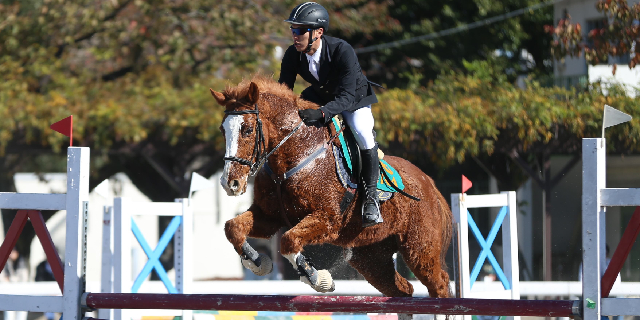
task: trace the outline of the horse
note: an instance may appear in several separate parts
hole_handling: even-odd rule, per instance
[[[220,127],[226,142],[225,161],[220,183],[230,196],[237,196],[246,192],[249,177],[254,176],[254,200],[248,210],[225,223],[225,235],[240,256],[243,266],[260,275],[268,274],[272,269],[272,260],[267,256],[256,252],[246,241],[247,237],[268,239],[285,226],[291,228],[281,236],[280,252],[298,271],[301,280],[319,292],[331,292],[336,288],[328,270],[318,270],[302,253],[306,245],[329,243],[351,251],[346,256],[347,262],[383,295],[393,297],[408,297],[413,295],[413,286],[394,269],[393,253],[400,252],[406,263],[419,281],[426,286],[431,297],[450,297],[449,278],[444,257],[451,241],[452,229],[452,213],[445,199],[436,187],[433,180],[410,162],[401,158],[385,155],[384,159],[400,173],[407,193],[420,198],[418,202],[396,194],[379,206],[384,222],[374,226],[363,228],[361,214],[362,193],[358,192],[343,212],[339,206],[345,191],[336,174],[335,159],[330,146],[335,137],[325,126],[305,126],[298,115],[298,110],[320,107],[297,96],[287,87],[265,76],[257,75],[250,80],[244,80],[235,87],[227,86],[223,92],[210,91],[218,104],[225,107],[225,115]]]

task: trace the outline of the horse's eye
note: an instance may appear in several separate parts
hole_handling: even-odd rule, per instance
[[[246,137],[250,135],[253,131],[253,127],[250,126],[248,127],[243,128],[242,133],[244,137]]]

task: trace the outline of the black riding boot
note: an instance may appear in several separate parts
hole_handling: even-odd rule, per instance
[[[363,201],[362,210],[363,227],[368,227],[383,222],[380,212],[377,194],[377,183],[379,175],[379,167],[378,150],[377,145],[371,149],[365,150],[361,150],[362,162],[362,178],[364,183],[365,197]]]

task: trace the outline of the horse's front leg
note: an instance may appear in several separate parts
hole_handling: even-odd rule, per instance
[[[308,258],[301,254],[304,246],[310,244],[326,243],[336,239],[338,235],[331,226],[336,224],[332,223],[325,212],[313,214],[307,216],[282,236],[281,243],[281,253],[298,271],[301,281],[308,284],[315,290],[319,292],[333,292],[335,289],[335,284],[328,270],[317,270],[313,265]]]
[[[246,240],[247,237],[268,239],[280,229],[283,225],[278,221],[264,215],[261,209],[254,204],[248,210],[236,217],[225,222],[225,233],[227,238],[241,258],[242,265],[246,268],[251,270],[256,275],[263,276],[270,273],[273,268],[272,260],[266,255],[260,254],[253,248],[249,244]]]

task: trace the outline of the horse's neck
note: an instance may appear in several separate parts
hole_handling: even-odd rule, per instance
[[[269,165],[276,174],[281,174],[293,168],[310,156],[328,140],[328,130],[324,127],[307,126],[303,124],[269,159]],[[269,139],[270,150],[283,140],[290,131],[288,130],[280,135],[275,139]],[[298,120],[294,126],[295,127],[301,120]]]

